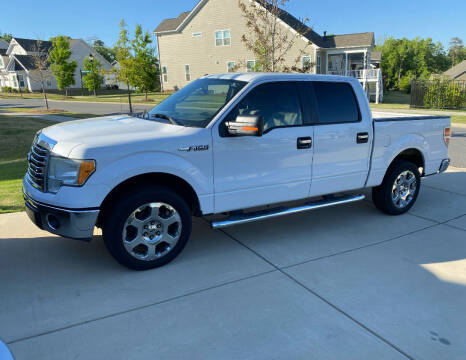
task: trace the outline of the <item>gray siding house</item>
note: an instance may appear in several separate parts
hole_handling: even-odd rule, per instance
[[[244,72],[251,71],[255,65],[255,59],[253,53],[247,49],[241,40],[242,35],[249,32],[246,22],[236,0],[200,0],[191,11],[183,12],[175,18],[163,20],[153,32],[157,37],[161,74],[162,90],[170,90],[183,87],[193,80],[208,74],[231,72],[238,68],[237,64],[242,64],[238,71]],[[380,70],[371,66],[371,53],[374,48],[374,32],[337,35],[320,35],[284,10],[280,14],[280,24],[293,34],[304,33],[304,37],[299,37],[287,56],[286,62],[289,67],[296,65],[297,58],[301,56],[301,60],[297,65],[305,67],[309,63],[314,65],[309,69],[309,73],[353,76],[358,78],[366,89],[368,96],[378,101],[382,99]],[[251,4],[254,0],[242,0],[247,4]],[[303,47],[305,52],[301,54]]]

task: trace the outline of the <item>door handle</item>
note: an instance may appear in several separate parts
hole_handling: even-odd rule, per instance
[[[369,137],[369,133],[365,132],[362,132],[357,134],[357,143],[359,144],[368,143]]]
[[[312,138],[310,137],[301,137],[297,139],[297,149],[308,149],[312,147]]]

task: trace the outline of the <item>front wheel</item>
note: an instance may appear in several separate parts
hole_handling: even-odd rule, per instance
[[[134,191],[119,198],[108,211],[105,215],[103,223],[103,235],[104,241],[109,251],[118,262],[127,267],[136,270],[146,270],[162,266],[170,262],[180,254],[188,241],[191,231],[191,216],[189,208],[181,197],[171,189],[157,186],[150,186]]]
[[[413,163],[406,161],[396,160],[389,168],[381,185],[372,189],[372,194],[373,202],[378,209],[390,215],[400,215],[409,211],[414,204],[418,196],[421,184],[421,179],[419,170]]]

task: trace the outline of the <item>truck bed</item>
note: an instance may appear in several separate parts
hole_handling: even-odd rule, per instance
[[[400,150],[413,149],[418,149],[424,155],[424,175],[429,175],[437,173],[442,160],[446,158],[448,150],[443,137],[443,133],[445,128],[450,126],[451,121],[449,116],[414,115],[399,113],[377,112],[373,112],[374,128],[375,132],[371,168],[367,184],[367,186],[374,186],[380,184],[386,171],[387,167],[395,156],[400,153]]]

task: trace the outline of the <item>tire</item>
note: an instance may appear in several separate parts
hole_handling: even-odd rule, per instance
[[[111,255],[121,264],[133,270],[146,270],[163,266],[176,258],[184,248],[190,236],[192,225],[191,212],[185,201],[175,192],[169,188],[160,186],[147,186],[119,197],[109,208],[104,216],[102,229],[104,242]]]
[[[405,213],[410,210],[416,201],[420,190],[421,180],[419,170],[416,165],[410,162],[402,160],[396,160],[390,166],[381,185],[372,189],[372,194],[373,202],[379,210],[390,215],[400,215]]]

